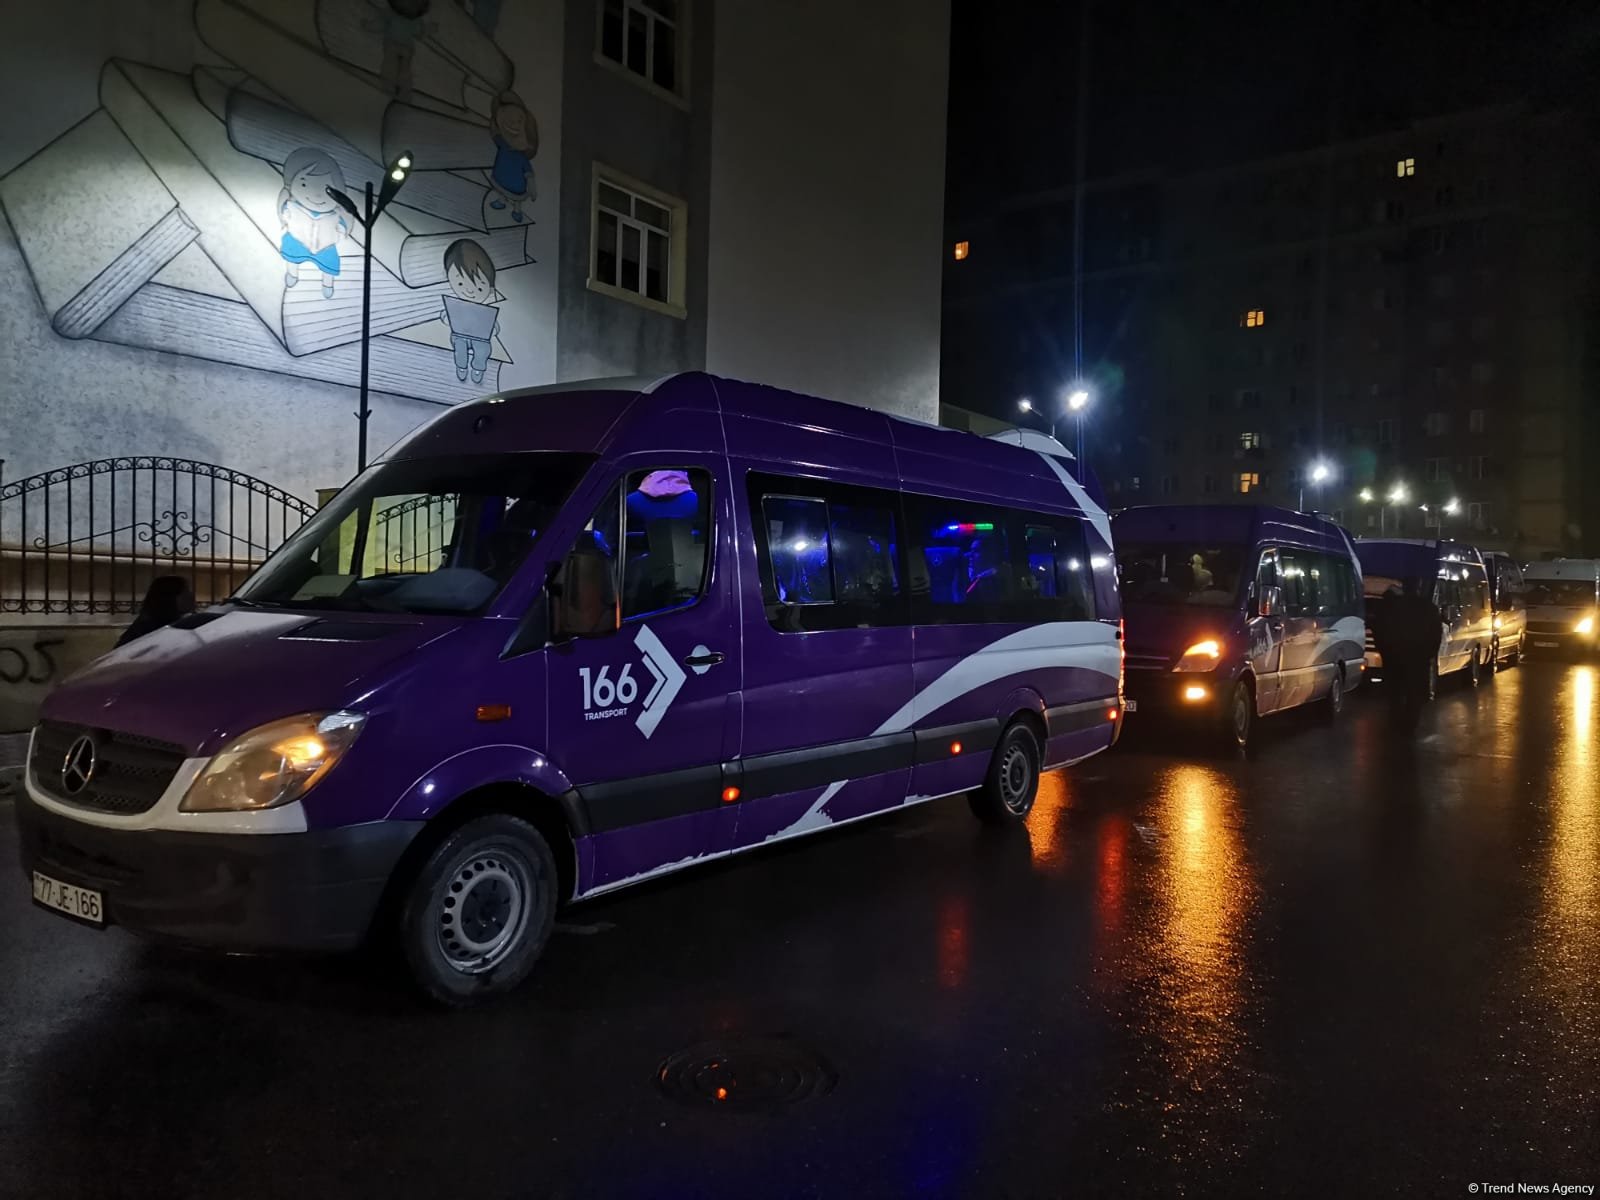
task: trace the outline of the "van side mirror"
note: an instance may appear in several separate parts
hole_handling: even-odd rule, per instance
[[[552,599],[552,638],[557,641],[607,636],[620,628],[620,607],[612,561],[594,548],[577,548],[568,555],[548,586]]]
[[[1275,585],[1263,588],[1259,605],[1259,615],[1266,617],[1272,617],[1280,614],[1282,610],[1282,597],[1281,588]]]

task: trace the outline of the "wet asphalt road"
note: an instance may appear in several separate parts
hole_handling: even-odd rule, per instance
[[[1471,1183],[1600,1184],[1600,678],[1593,665],[1533,662],[1473,692],[1451,685],[1424,717],[1415,744],[1390,737],[1378,695],[1358,695],[1336,728],[1303,715],[1271,720],[1255,760],[1239,762],[1139,730],[1113,754],[1049,778],[1025,833],[993,836],[948,800],[572,909],[533,980],[506,1004],[454,1016],[422,1010],[373,962],[220,959],[148,947],[119,932],[95,933],[30,907],[7,806],[0,814],[0,1194],[23,1196],[1005,1196],[1205,1194],[1461,1196]],[[663,1059],[708,1040],[749,1054],[743,1039],[781,1035],[822,1055],[838,1078],[832,1092],[774,1112],[668,1099],[655,1081]]]

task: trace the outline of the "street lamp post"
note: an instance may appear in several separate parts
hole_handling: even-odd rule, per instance
[[[1410,495],[1404,484],[1396,483],[1386,497],[1386,505],[1380,509],[1380,536],[1384,533],[1384,519],[1386,515],[1386,509],[1388,505],[1398,506],[1406,502]],[[1399,518],[1397,511],[1397,535],[1401,530]]]
[[[1018,401],[1018,407],[1021,412],[1033,414],[1037,414],[1036,410],[1030,398],[1024,397]],[[1041,414],[1037,415],[1046,422],[1051,438],[1055,439],[1055,423]]]
[[[398,156],[386,169],[384,179],[375,200],[372,181],[366,182],[364,208],[360,210],[349,196],[339,189],[327,188],[329,195],[361,225],[363,232],[362,324],[359,375],[358,442],[357,474],[364,470],[367,463],[369,405],[369,372],[373,226],[401,188],[412,166],[412,155],[407,151]]]
[[[1325,461],[1318,461],[1311,466],[1309,473],[1310,479],[1313,485],[1315,496],[1320,496],[1321,485],[1327,481],[1332,475],[1332,469]],[[1304,483],[1301,484],[1299,496],[1299,510],[1304,512]]]

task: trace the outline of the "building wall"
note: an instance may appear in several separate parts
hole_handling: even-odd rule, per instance
[[[266,4],[245,0],[86,0],[67,22],[47,6],[10,7],[0,57],[6,121],[0,131],[0,268],[11,285],[0,295],[0,334],[10,349],[0,366],[0,452],[8,479],[105,455],[158,454],[192,458],[255,474],[308,499],[354,471],[362,247],[342,214],[283,206],[285,159],[315,150],[309,180],[323,198],[330,181],[356,196],[400,148],[413,150],[417,169],[375,234],[372,453],[376,453],[443,405],[496,387],[550,381],[555,371],[555,249],[559,241],[562,7],[554,0],[506,6],[496,28],[483,28],[457,4],[435,4],[412,59],[408,97],[389,31],[366,0]],[[460,238],[479,244],[497,268],[495,295],[474,320],[495,323],[491,359],[468,357],[467,380],[458,380],[450,325],[439,319],[448,290],[443,253]],[[520,221],[492,204],[494,96],[512,91],[543,140],[531,157],[536,190]],[[339,270],[329,280],[315,260],[300,264],[286,287],[285,232]]]
[[[570,232],[559,248],[560,304],[557,377],[562,380],[662,374],[706,367],[707,265],[711,208],[709,163],[715,98],[713,45],[718,13],[709,0],[680,3],[689,80],[681,98],[671,98],[597,54],[597,0],[567,0],[563,162],[562,225]],[[687,228],[673,233],[687,238],[684,316],[669,314],[592,290],[588,285],[592,269],[593,180],[596,163],[686,203]]]
[[[884,0],[867,6],[843,0],[761,2],[737,0],[718,7],[711,205],[717,234],[711,247],[707,365],[710,370],[934,421],[938,414],[942,209],[949,37],[949,0]]]

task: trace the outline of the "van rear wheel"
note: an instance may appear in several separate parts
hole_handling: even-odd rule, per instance
[[[1005,729],[993,754],[985,782],[979,790],[969,795],[969,806],[980,821],[993,826],[1005,826],[1019,823],[1031,811],[1037,795],[1042,755],[1037,736],[1027,724],[1017,720]]]
[[[1240,753],[1249,752],[1254,735],[1257,717],[1254,690],[1247,678],[1237,680],[1230,692],[1229,699],[1223,714],[1224,720],[1223,734],[1227,744]]]
[[[430,999],[447,1007],[463,1007],[508,992],[528,975],[551,934],[557,902],[557,872],[554,857],[543,835],[532,825],[508,814],[495,813],[471,819],[447,835],[424,861],[409,885],[399,915],[400,944],[414,981]]]

